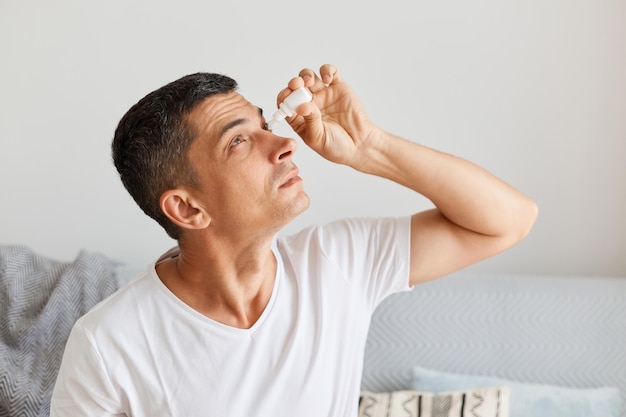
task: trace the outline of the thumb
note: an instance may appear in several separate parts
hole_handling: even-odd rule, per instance
[[[309,102],[301,105],[297,108],[297,113],[301,115],[304,123],[299,128],[301,129],[296,131],[302,138],[307,145],[314,149],[318,149],[323,146],[325,139],[325,130],[320,109],[314,102]]]

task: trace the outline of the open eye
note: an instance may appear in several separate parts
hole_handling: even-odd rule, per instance
[[[262,127],[263,130],[271,131],[270,127],[269,129],[269,124],[267,122],[263,122]]]
[[[238,135],[231,141],[230,146],[231,148],[238,145],[246,140],[240,135]]]

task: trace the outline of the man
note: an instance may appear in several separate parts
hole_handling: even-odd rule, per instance
[[[178,247],[158,260],[148,272],[93,309],[77,322],[69,339],[52,401],[51,416],[292,416],[356,416],[364,347],[371,313],[386,296],[452,272],[507,249],[525,237],[535,221],[537,208],[528,197],[471,163],[397,137],[378,128],[367,117],[360,102],[334,66],[324,64],[318,74],[306,68],[277,96],[279,103],[293,90],[305,85],[314,95],[312,102],[300,105],[288,122],[306,144],[328,160],[399,183],[429,198],[436,208],[403,218],[353,219],[306,229],[292,236],[277,238],[276,233],[309,206],[309,200],[293,160],[297,141],[272,134],[260,110],[236,92],[236,82],[218,74],[193,74],[160,88],[133,106],[120,122],[113,143],[114,161],[123,182],[140,207],[178,241]]]

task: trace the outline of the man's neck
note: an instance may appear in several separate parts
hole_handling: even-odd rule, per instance
[[[214,320],[236,328],[250,328],[262,314],[271,296],[275,281],[277,262],[271,247],[272,240],[238,243],[215,239],[206,241],[179,241],[180,253],[177,257],[166,260],[157,265],[156,270],[161,281],[179,298],[193,309]]]

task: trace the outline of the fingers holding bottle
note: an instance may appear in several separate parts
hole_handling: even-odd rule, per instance
[[[365,142],[375,127],[369,121],[361,104],[349,85],[345,83],[336,67],[330,64],[321,65],[318,73],[308,68],[302,69],[297,76],[291,79],[285,89],[280,92],[277,99],[279,106],[284,100],[288,100],[289,95],[303,87],[309,90],[313,96],[311,102],[304,102],[298,105],[294,115],[285,118],[298,135],[303,139],[305,143],[324,157],[334,162],[352,165],[354,161],[359,159],[358,152],[364,149],[361,145]]]

